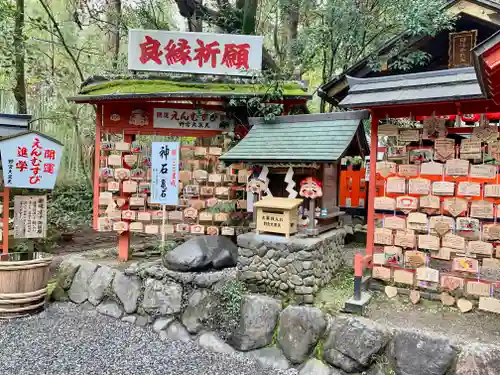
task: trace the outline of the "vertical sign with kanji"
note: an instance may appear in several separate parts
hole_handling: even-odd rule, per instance
[[[476,46],[477,36],[477,30],[469,30],[471,31],[458,32],[449,34],[449,68],[457,68],[471,66],[473,65],[472,54],[472,49]]]
[[[63,146],[58,142],[39,133],[33,132],[23,133],[1,139],[0,144],[4,182],[5,187],[10,187],[36,189],[53,189],[56,181],[61,159]]]
[[[47,222],[47,198],[44,194],[43,196],[14,196],[14,238],[46,238]]]
[[[263,37],[259,36],[225,34],[176,32],[156,30],[136,30],[130,29],[128,45],[128,69],[139,71],[160,71],[208,74],[250,76],[260,72],[262,64],[262,55]]]
[[[156,204],[169,205],[178,205],[179,187],[179,160],[180,146],[179,142],[152,142],[152,174],[151,197],[151,202]]]

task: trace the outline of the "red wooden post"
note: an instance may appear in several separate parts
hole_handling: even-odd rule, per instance
[[[131,234],[129,230],[119,234],[118,243],[118,257],[120,261],[128,261],[130,256],[130,242]],[[128,143],[132,142],[133,136],[129,134],[124,134],[124,142],[128,142]],[[123,184],[120,184],[120,196],[125,196],[125,193],[123,191]],[[125,205],[128,206],[128,203]]]
[[[368,211],[367,215],[368,225],[367,236],[366,255],[373,255],[374,247],[375,212],[374,207],[374,200],[376,196],[376,168],[377,158],[378,136],[378,119],[372,111],[371,126],[371,142],[370,167],[368,201]]]
[[[96,121],[95,138],[94,164],[93,183],[93,226],[94,230],[98,230],[99,205],[100,185],[99,173],[100,169],[100,151],[102,119],[102,105],[97,105]]]
[[[5,187],[3,193],[3,229],[2,248],[3,246],[2,253],[7,254],[9,249],[8,245],[9,235],[9,209],[10,193],[9,188]]]

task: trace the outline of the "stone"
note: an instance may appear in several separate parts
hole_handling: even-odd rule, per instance
[[[148,313],[157,313],[161,315],[172,315],[181,311],[182,295],[183,290],[181,285],[173,282],[164,282],[154,279],[147,279],[144,284],[144,295],[142,303],[143,309]]]
[[[499,373],[500,365],[500,348],[496,346],[476,343],[463,347],[458,357],[456,368],[456,375],[494,375]]]
[[[303,281],[299,276],[294,274],[290,277],[290,281],[295,285],[299,286],[303,285],[304,282]]]
[[[287,282],[289,280],[289,276],[288,273],[283,273],[279,275],[279,279],[284,282]]]
[[[84,302],[88,299],[89,285],[91,280],[94,273],[97,268],[97,265],[86,261],[81,261],[78,269],[76,273],[69,289],[68,294],[70,300],[75,303],[80,304]]]
[[[260,257],[264,257],[266,254],[268,250],[268,248],[264,245],[262,245],[262,246],[258,248],[257,253],[259,256]]]
[[[213,332],[205,332],[200,334],[196,340],[197,344],[204,348],[213,352],[222,353],[233,353],[236,351]]]
[[[137,317],[136,315],[127,315],[125,316],[121,319],[121,320],[128,323],[135,324]]]
[[[464,313],[472,311],[473,307],[473,303],[470,301],[464,298],[460,298],[457,302],[457,306],[463,314]]]
[[[347,361],[343,360],[341,364],[345,364],[346,368],[342,368],[339,363],[333,363],[334,360],[338,360],[338,355],[334,352],[336,351],[358,363],[360,367],[365,367],[369,366],[374,356],[385,348],[391,339],[391,333],[384,327],[368,319],[359,317],[354,318],[342,316],[334,320],[331,326],[326,340],[324,344],[324,356],[326,361],[335,366],[339,367],[345,371],[350,371],[354,366]]]
[[[297,253],[297,259],[301,261],[308,261],[313,260],[314,256],[313,253],[302,250]]]
[[[297,272],[298,273],[302,272],[303,268],[302,262],[298,261],[294,261],[293,264],[293,266]]]
[[[272,259],[274,255],[276,252],[275,250],[271,249],[269,249],[266,254],[265,257],[269,259]]]
[[[281,267],[285,267],[288,263],[288,261],[284,258],[280,258],[278,261],[278,265]]]
[[[258,271],[259,271],[261,272],[266,270],[267,269],[266,265],[262,264],[258,266]]]
[[[51,294],[50,295],[50,299],[53,301],[67,302],[69,299],[67,294],[65,290],[57,284],[56,284]]]
[[[138,280],[134,278],[129,277],[120,272],[117,272],[112,283],[112,287],[113,291],[118,298],[122,304],[126,313],[132,313],[136,311],[137,307],[137,303],[141,290],[141,286]]]
[[[123,315],[123,311],[120,305],[118,305],[115,301],[111,300],[106,300],[99,304],[96,309],[98,313],[118,319]]]
[[[283,351],[284,355],[293,363],[303,363],[311,353],[321,336],[324,332],[327,324],[324,313],[317,308],[312,307],[294,306],[289,306],[280,314],[280,319],[277,340],[279,346]]]
[[[399,375],[444,375],[450,368],[457,354],[457,350],[452,346],[448,340],[442,337],[437,337],[426,335],[418,331],[398,331],[394,336],[389,346],[389,353],[390,357],[394,362],[394,370]]]
[[[449,294],[445,292],[442,292],[440,296],[441,302],[446,306],[453,306],[455,303],[455,298]]]
[[[191,342],[191,337],[189,333],[183,325],[179,321],[174,321],[164,330],[160,332],[160,339],[165,340],[169,339],[178,341],[187,342]]]
[[[262,276],[261,272],[256,272],[255,277],[256,280],[259,281],[263,280],[263,276]]]
[[[276,272],[278,275],[286,272],[286,269],[282,267],[279,267],[276,271]]]
[[[290,368],[291,364],[279,349],[275,347],[267,347],[265,348],[259,349],[249,352],[248,351],[248,356],[253,358],[257,360],[262,367],[270,368],[278,370],[286,370]]]
[[[312,267],[312,262],[310,261],[303,261],[302,264],[303,269],[306,270],[310,270]]]
[[[314,276],[310,276],[306,278],[303,281],[303,283],[307,286],[314,286],[315,284],[315,278]]]
[[[144,272],[146,277],[151,277],[160,280],[167,276],[167,270],[160,264],[155,264],[145,269]]]
[[[308,294],[312,294],[313,292],[313,288],[311,287],[301,286],[299,286],[295,288],[296,293],[299,294],[304,295]]]
[[[213,296],[205,289],[201,289],[199,290],[194,290],[188,298],[187,306],[182,315],[182,322],[188,331],[190,333],[195,334],[201,332],[204,327],[203,322],[207,320],[211,313],[215,311],[217,307],[217,302]]]
[[[250,264],[251,262],[251,260],[250,259],[246,257],[240,256],[238,259],[238,265],[246,266]]]
[[[254,256],[255,255],[253,251],[249,249],[244,248],[240,248],[239,247],[238,252],[240,256],[249,258]]]
[[[76,273],[80,267],[82,261],[74,257],[70,257],[62,261],[58,268],[57,275],[57,282],[56,284],[64,290],[68,290],[70,288]]]
[[[286,283],[280,283],[279,288],[284,291],[288,290],[289,287],[288,286]]]
[[[304,303],[308,303],[310,304],[314,303],[314,296],[312,295],[304,295],[303,298]]]
[[[164,268],[166,276],[178,282],[183,284],[187,284],[192,283],[196,275],[195,273],[181,272],[170,270],[166,268]]]
[[[300,367],[299,374],[297,375],[331,375],[332,369],[321,361],[315,358],[311,358],[313,359],[308,360],[305,364]]]
[[[248,269],[250,270],[248,271],[254,272],[254,273],[258,271],[258,266],[254,264],[250,265]]]
[[[260,348],[269,345],[272,341],[275,328],[278,320],[279,314],[282,309],[280,301],[270,297],[258,295],[247,295],[243,298],[239,323],[235,331],[230,340],[231,345],[236,349],[242,351],[247,351]]]
[[[116,272],[115,270],[107,266],[101,266],[93,275],[89,285],[88,296],[88,301],[95,306],[99,304],[105,296],[105,293],[110,289],[112,281]]]
[[[165,330],[175,319],[176,318],[170,317],[160,317],[154,322],[153,327],[153,331],[158,332]]]
[[[131,264],[123,271],[125,275],[129,276],[133,276],[137,274],[139,270],[139,263],[137,262]]]
[[[364,368],[358,362],[337,350],[333,348],[324,349],[324,357],[325,361],[334,366],[343,370],[348,373],[354,373],[360,371]]]
[[[219,269],[236,266],[238,257],[238,248],[230,239],[224,236],[198,236],[192,238],[168,252],[163,258],[164,265],[168,268],[179,271],[197,271],[212,268]]]
[[[148,317],[142,315],[138,315],[136,320],[134,324],[140,327],[145,327],[149,322],[149,321]]]
[[[236,275],[227,274],[226,271],[217,271],[213,272],[206,272],[195,274],[194,278],[192,282],[197,286],[201,288],[208,288],[217,283],[227,278],[234,278]]]

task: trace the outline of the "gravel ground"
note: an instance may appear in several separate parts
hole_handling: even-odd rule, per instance
[[[35,374],[40,375],[107,374],[118,375],[122,374],[201,375],[297,375],[296,370],[279,370],[264,369],[253,360],[240,353],[234,354],[217,354],[206,351],[194,344],[174,341],[161,341],[158,335],[150,330],[112,319],[71,304],[53,304],[44,312],[36,316],[5,322],[0,321],[0,374],[11,375]]]

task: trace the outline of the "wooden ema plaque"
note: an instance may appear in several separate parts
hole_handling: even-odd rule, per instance
[[[479,218],[484,219],[493,219],[493,203],[488,201],[482,200],[478,201],[474,201],[471,203],[470,214],[471,217]]]
[[[400,176],[409,177],[417,177],[419,174],[419,165],[413,164],[407,164],[403,165],[399,165],[398,168],[398,173]]]
[[[406,227],[406,220],[403,218],[395,216],[387,216],[385,217],[384,218],[384,228],[396,230],[404,230]]]
[[[454,229],[455,221],[452,217],[444,216],[434,216],[430,218],[429,223],[429,227],[432,235],[436,233],[441,237],[448,233],[453,227]],[[445,227],[441,227],[440,229],[438,224],[444,224],[447,226]],[[435,227],[438,226],[438,228]]]
[[[479,197],[481,193],[480,183],[470,182],[460,182],[458,185],[457,191],[457,195],[472,197]]]
[[[479,260],[471,258],[463,257],[458,257],[453,259],[452,270],[454,271],[472,273],[477,274],[479,270],[478,261]]]
[[[385,246],[384,248],[385,262],[386,264],[397,265],[401,265],[402,263],[402,250],[400,247],[394,246]]]
[[[500,261],[499,259],[491,258],[484,258],[482,262],[482,264],[481,269],[488,270],[499,270],[500,268]]]
[[[439,138],[435,140],[435,160],[442,161],[446,161],[454,158],[455,154],[455,142],[453,139],[445,138]]]
[[[424,265],[426,260],[425,257],[425,253],[424,253],[420,251],[416,251],[412,250],[413,251],[406,251],[404,255],[405,263],[406,266],[412,268],[416,268],[420,267]]]
[[[446,175],[455,177],[458,176],[468,176],[469,172],[469,161],[467,160],[455,159],[450,159],[452,160],[448,160],[447,159],[445,168],[446,172]]]
[[[478,309],[484,311],[496,313],[500,313],[500,300],[493,297],[480,296]]]
[[[425,195],[427,196],[422,196],[420,199],[420,207],[422,211],[428,213],[426,214],[430,214],[435,213],[439,211],[441,206],[440,199],[438,196],[430,195]]]
[[[394,239],[394,245],[398,246],[402,248],[413,248],[415,247],[416,239],[415,232],[412,230],[397,230]]]
[[[418,207],[418,198],[409,196],[400,196],[396,198],[396,208],[406,213],[408,213],[417,209]]]
[[[499,198],[500,196],[500,184],[486,184],[484,187],[484,197],[488,197]]]
[[[483,233],[484,239],[491,240],[496,240],[500,239],[500,225],[498,224],[483,224]]]
[[[406,192],[406,181],[404,178],[398,177],[389,177],[388,179],[387,177],[387,182],[386,189],[387,193],[405,194]]]
[[[399,129],[398,141],[401,142],[414,142],[420,139],[420,129]]]
[[[490,141],[492,142],[488,142],[488,152],[492,158],[493,157],[496,161],[500,161],[500,141]]]
[[[490,284],[480,282],[476,281],[467,281],[466,286],[466,292],[468,295],[475,296],[483,296],[485,297],[490,296]]]
[[[458,289],[463,289],[465,284],[464,279],[452,276],[446,275],[442,276],[441,275],[441,280],[440,284],[442,289],[445,290],[450,291],[454,291]]]
[[[391,229],[381,228],[376,228],[374,234],[374,242],[377,244],[389,245],[393,245],[393,238],[392,231]]]
[[[465,240],[463,237],[449,233],[443,237],[442,242],[442,246],[456,250],[464,251],[465,247]]]
[[[396,163],[392,162],[383,161],[381,162],[377,162],[376,165],[376,173],[377,173],[384,178],[388,177],[391,174],[395,174],[397,170],[397,166]]]
[[[413,284],[414,286],[414,273],[410,271],[402,270],[394,270],[393,275],[393,282],[412,286]]]
[[[399,131],[397,125],[391,124],[382,124],[378,126],[378,136],[396,136],[396,138],[399,134]]]
[[[386,281],[390,281],[391,279],[391,270],[392,269],[384,267],[376,266],[372,268],[372,276],[374,279],[378,279]]]
[[[408,213],[407,221],[407,225],[408,229],[410,229],[418,231],[423,231],[427,232],[428,228],[427,227],[428,223],[426,214],[418,212],[413,212],[409,214]]]
[[[378,265],[384,265],[385,263],[385,254],[383,253],[374,253],[373,256],[373,264]]]
[[[470,253],[491,256],[493,253],[493,245],[490,243],[482,241],[469,241],[467,245],[467,248]]]
[[[427,267],[421,267],[416,269],[416,278],[417,280],[430,282],[437,283],[439,282],[439,272],[438,270]]]
[[[453,251],[453,249],[445,247],[441,247],[438,251],[435,251],[431,253],[431,257],[436,259],[445,260],[450,260],[451,258],[451,254]]]
[[[480,225],[480,223],[478,219],[471,218],[467,217],[458,217],[456,221],[456,230],[460,232],[460,231],[467,232],[475,232],[479,231]]]
[[[462,139],[460,147],[460,159],[480,159],[482,156],[481,140],[470,139]]]
[[[396,199],[391,198],[387,197],[376,197],[374,200],[374,208],[377,210],[393,211],[396,210]]]
[[[425,162],[427,163],[422,163],[421,166],[420,171],[421,175],[426,175],[441,176],[443,175],[444,165],[440,163],[430,162]]]
[[[431,235],[419,235],[418,238],[418,245],[419,249],[438,250],[439,250],[440,246],[440,241],[439,237]]]
[[[445,211],[449,212],[452,216],[456,217],[466,212],[467,210],[468,204],[466,200],[465,199],[457,198],[445,198],[443,207]]]
[[[496,177],[497,168],[496,165],[480,164],[478,165],[471,165],[470,170],[470,174],[469,174],[471,178],[488,179],[495,179]]]
[[[410,179],[409,181],[408,188],[408,192],[409,194],[422,195],[428,195],[430,192],[431,181],[427,179],[421,178],[418,178],[414,179]]]
[[[440,181],[438,182],[434,182],[432,185],[432,194],[439,196],[453,196],[455,191],[455,184],[452,182]]]

